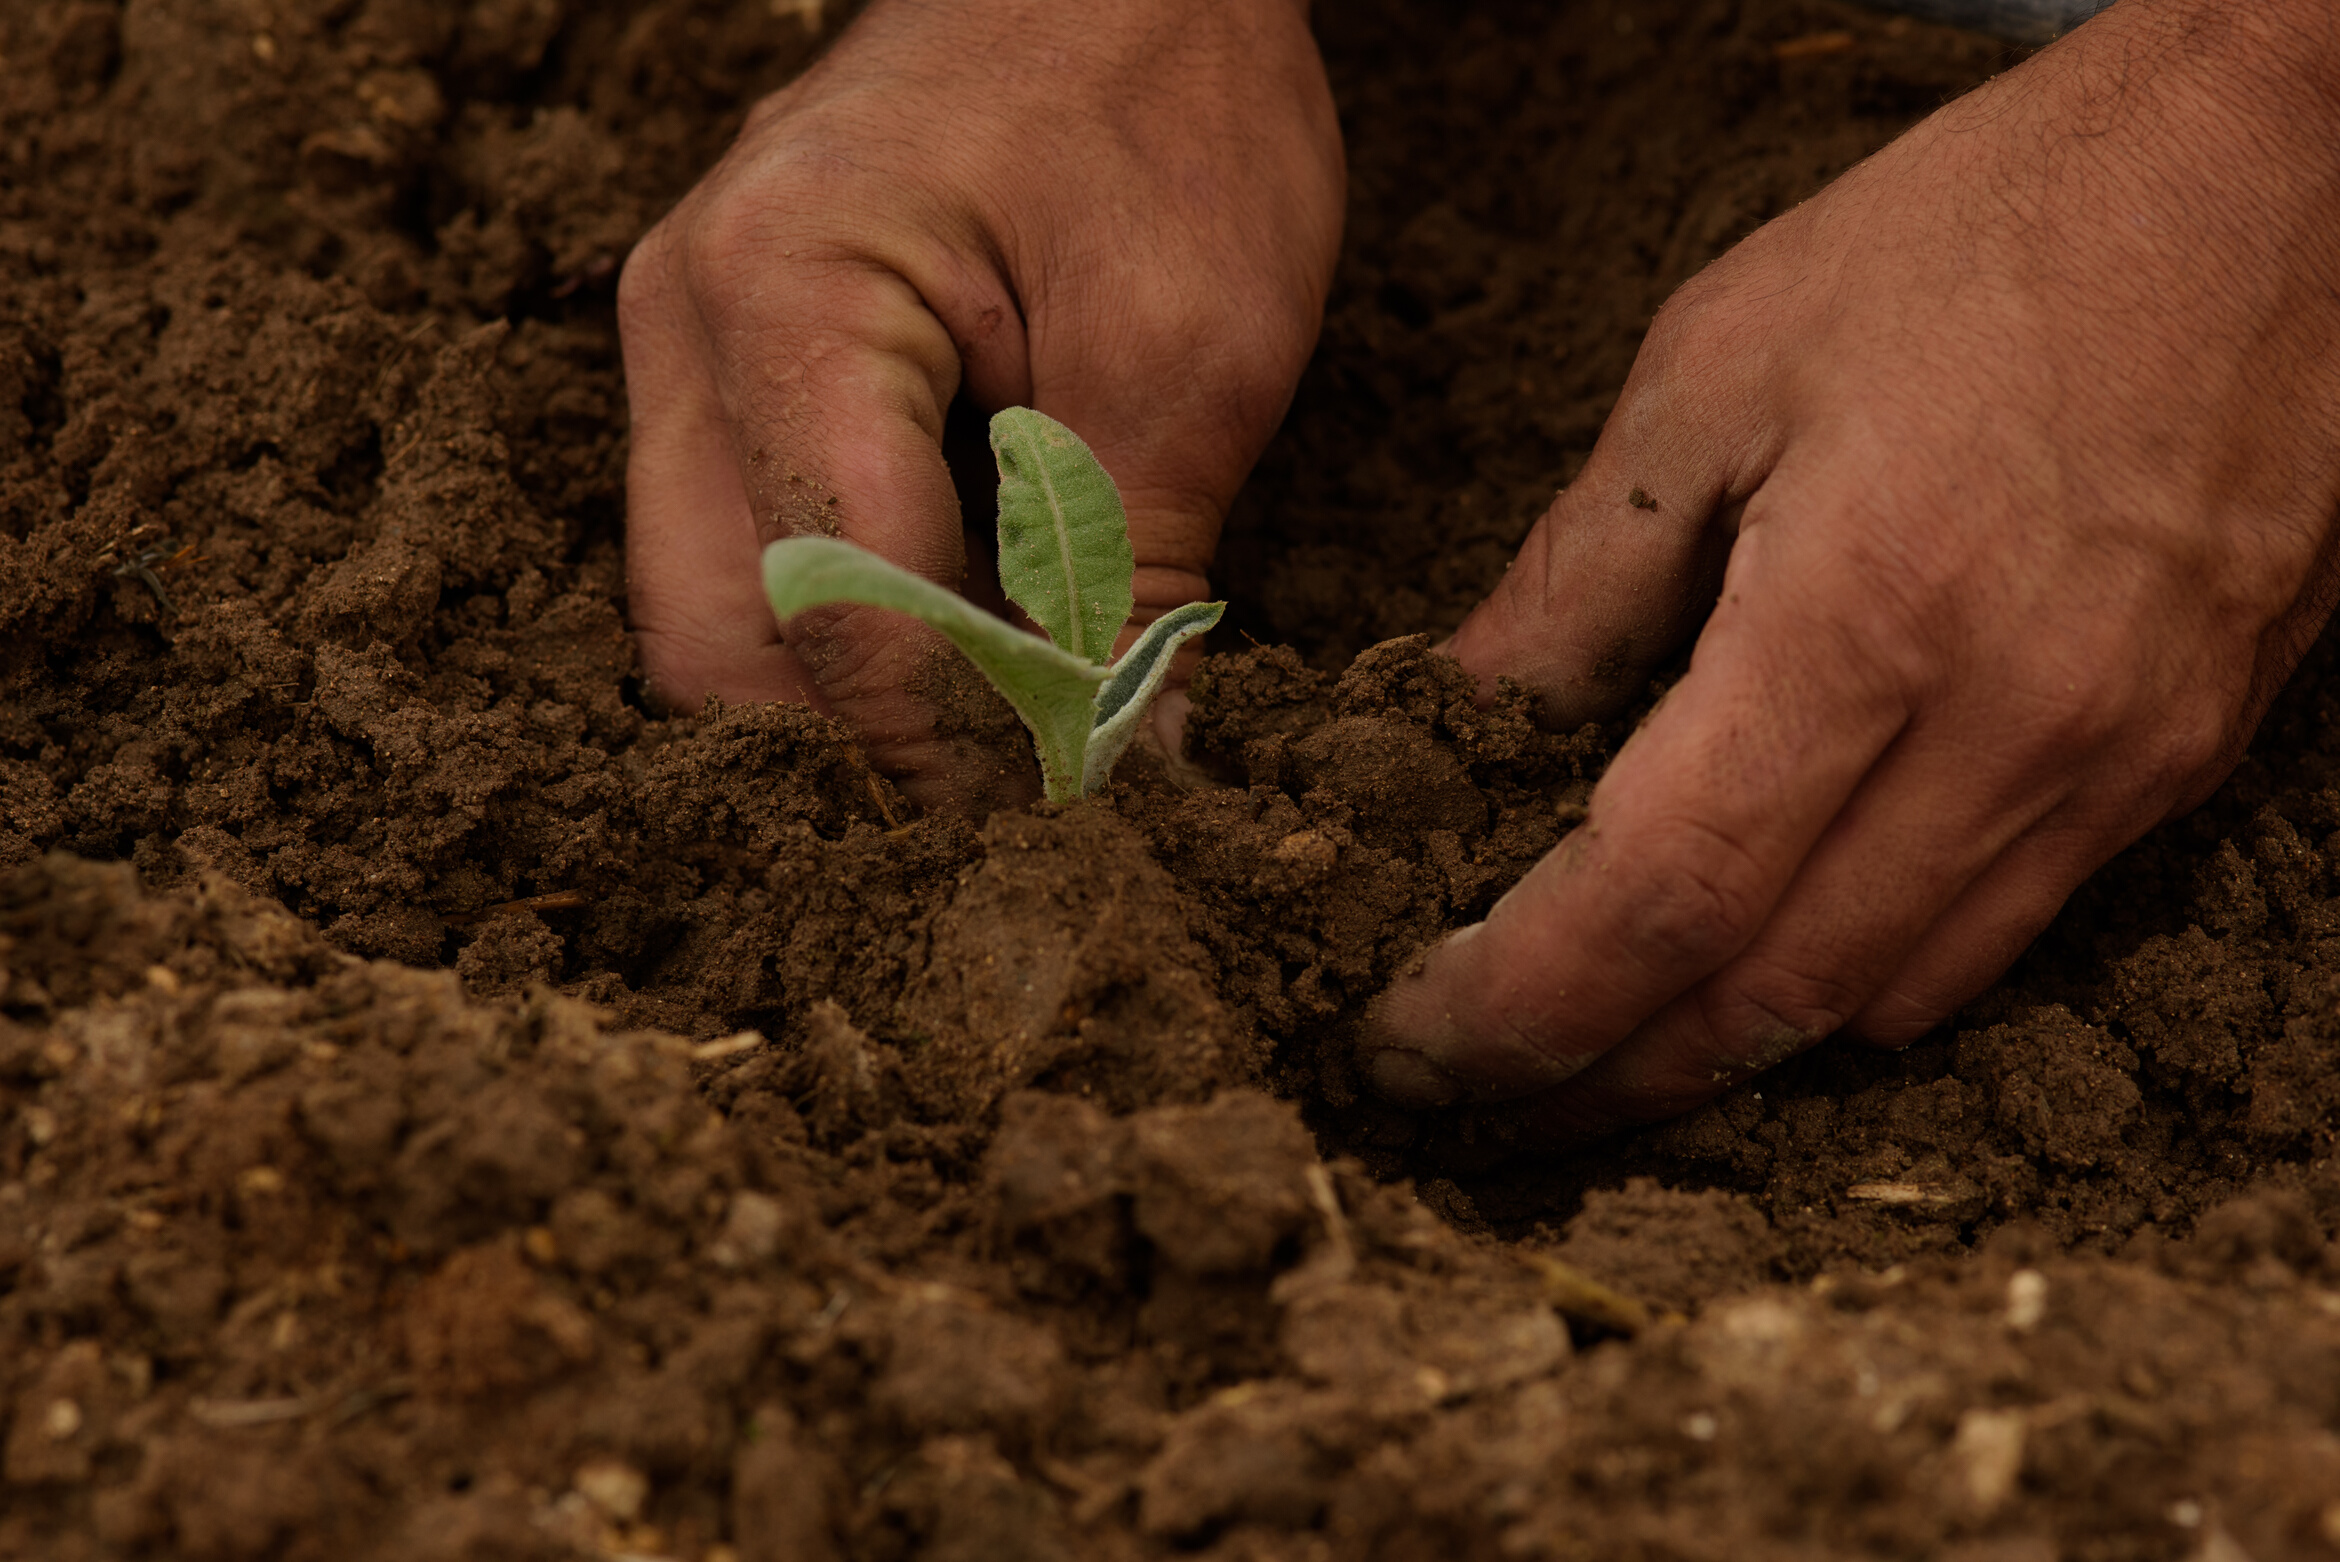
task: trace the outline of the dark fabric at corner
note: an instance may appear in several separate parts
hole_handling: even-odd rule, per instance
[[[2068,31],[2110,6],[2114,0],[1865,0],[1875,9],[1902,13],[1930,21],[1964,27],[2024,42],[2043,42]]]

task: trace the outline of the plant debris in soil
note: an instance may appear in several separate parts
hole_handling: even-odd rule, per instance
[[[971,821],[915,812],[833,723],[779,706],[662,714],[642,701],[622,612],[624,411],[612,288],[625,249],[844,18],[770,1],[36,0],[0,18],[0,1558],[300,1558],[1795,1557],[2267,1559],[2340,1556],[2340,882],[2340,726],[2318,648],[2219,797],[2108,867],[2009,978],[1938,1034],[1899,1054],[1828,1044],[1678,1122],[1556,1158],[1465,1112],[1408,1117],[1359,1095],[1345,1059],[1358,1008],[1424,943],[1475,917],[1573,825],[1626,723],[1552,734],[1430,654],[1584,458],[1653,308],[1699,264],[2011,57],[1997,44],[1817,0],[1326,8],[1318,19],[1352,144],[1351,233],[1320,354],[1233,522],[1222,563],[1237,625],[1196,678],[1191,777],[1134,754],[1101,798]]]

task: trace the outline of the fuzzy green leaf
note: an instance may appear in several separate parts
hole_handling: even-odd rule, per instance
[[[1096,692],[1094,726],[1088,740],[1084,768],[1084,792],[1101,787],[1131,739],[1167,675],[1175,652],[1186,640],[1217,625],[1225,609],[1224,602],[1186,604],[1157,619],[1112,669],[1111,675]]]
[[[1005,593],[1040,625],[1058,648],[1102,667],[1133,607],[1134,559],[1123,506],[1112,479],[1082,440],[1064,425],[1033,410],[1019,407],[1002,410],[990,422],[990,439],[999,468],[998,511],[999,576]]]
[[[847,601],[910,614],[947,636],[1009,702],[1034,735],[1048,797],[1063,801],[1080,795],[1094,718],[1094,695],[1107,672],[977,608],[959,596],[851,544],[830,538],[807,537],[774,541],[763,553],[764,583],[775,614],[784,621],[809,608]]]

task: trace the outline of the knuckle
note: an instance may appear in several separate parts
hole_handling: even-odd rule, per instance
[[[878,643],[886,626],[878,621],[879,610],[859,605],[841,603],[808,609],[790,618],[784,626],[783,639],[832,697],[850,701],[855,690],[869,678]]]
[[[1732,834],[1700,821],[1686,820],[1675,823],[1639,854],[1635,878],[1626,885],[1618,934],[1628,955],[1651,970],[1712,970],[1744,945],[1757,929],[1768,904],[1764,871],[1754,855]]]
[[[2034,642],[2023,668],[2005,671],[1995,726],[2001,746],[2055,757],[2068,764],[2092,760],[2152,791],[2180,789],[2233,757],[2240,738],[2234,691],[2218,676],[2155,675],[2149,648],[2127,657],[2107,656],[2102,644]]]
[[[2037,634],[2018,646],[2002,646],[1989,651],[1971,687],[1986,700],[1993,745],[2009,752],[2051,755],[2074,761],[2138,731],[2138,685],[2134,667],[2106,655],[2104,647],[2075,632]]]
[[[617,293],[617,314],[621,334],[631,335],[657,323],[671,308],[671,229],[667,223],[660,223],[635,244],[621,268]]]
[[[1686,350],[1694,349],[1716,330],[1719,295],[1711,275],[1702,273],[1684,283],[1665,299],[1653,317],[1642,350],[1659,354],[1661,362],[1670,362]]]
[[[1598,1050],[1571,1049],[1555,1014],[1543,1008],[1517,1009],[1499,1005],[1481,1018],[1478,1039],[1483,1054],[1507,1075],[1535,1080],[1534,1088],[1548,1088],[1571,1078],[1600,1056]]]
[[[2183,789],[2231,759],[2239,743],[2235,725],[2223,703],[2196,695],[2178,702],[2164,714],[2148,754],[2146,768],[2151,782],[2160,790]]]
[[[1745,353],[1746,336],[1760,319],[1738,306],[1725,271],[1711,267],[1688,280],[1671,294],[1658,310],[1645,337],[1641,354],[1651,367],[1670,377],[1737,360]]]
[[[751,279],[781,248],[774,206],[762,200],[746,200],[731,192],[720,192],[690,213],[673,239],[676,253],[672,266],[693,298],[715,304],[754,287]]]
[[[1883,1050],[1898,1050],[1912,1045],[1937,1027],[1948,1015],[1904,1006],[1882,1007],[1874,1015],[1865,1015],[1848,1027],[1848,1034],[1864,1044]]]
[[[1212,585],[1206,572],[1209,555],[1188,549],[1140,549],[1133,581],[1133,621],[1147,624],[1180,606],[1209,599]]]
[[[854,235],[871,230],[883,206],[901,198],[882,195],[888,182],[874,177],[858,154],[832,137],[790,121],[786,134],[713,176],[647,238],[664,252],[664,270],[696,299],[717,305],[770,288],[775,265],[793,264],[797,269],[858,254],[862,246]]]
[[[1718,1053],[1718,1061],[1738,1068],[1767,1069],[1840,1029],[1859,1008],[1862,995],[1846,982],[1827,975],[1796,971],[1778,964],[1748,962],[1745,967],[1718,977],[1701,988],[1699,1008]]]
[[[743,119],[738,138],[743,143],[756,141],[788,116],[802,101],[806,84],[801,80],[766,95],[752,105]]]
[[[942,644],[940,634],[886,609],[843,603],[808,610],[789,620],[783,633],[784,644],[810,675],[825,700],[841,715],[865,723],[870,713],[900,704],[910,659],[926,643]]]
[[[1940,988],[1938,983],[1912,982],[1906,972],[1865,1003],[1844,1027],[1845,1034],[1870,1046],[1891,1050],[1906,1047],[1922,1038],[1954,1013],[1962,994]]]
[[[2102,685],[2100,676],[2073,676],[2054,687],[2033,689],[2030,699],[2015,706],[2019,712],[2028,706],[2028,720],[2021,720],[2017,730],[2028,728],[2034,746],[2074,756],[2093,753],[2124,732],[2134,730],[2121,712],[2124,702]]]

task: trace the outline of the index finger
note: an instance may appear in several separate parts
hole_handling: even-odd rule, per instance
[[[1485,922],[1452,936],[1379,999],[1360,1048],[1375,1090],[1402,1105],[1440,1105],[1464,1095],[1499,1100],[1550,1087],[1584,1068],[1675,996],[1721,967],[1754,939],[1817,840],[1907,720],[1908,707],[1892,670],[1834,625],[1826,593],[1845,590],[1835,568],[1789,559],[1793,545],[1773,527],[1749,526],[1734,549],[1722,599],[1699,641],[1690,670],[1618,755],[1593,796],[1590,816],[1498,903]]]

